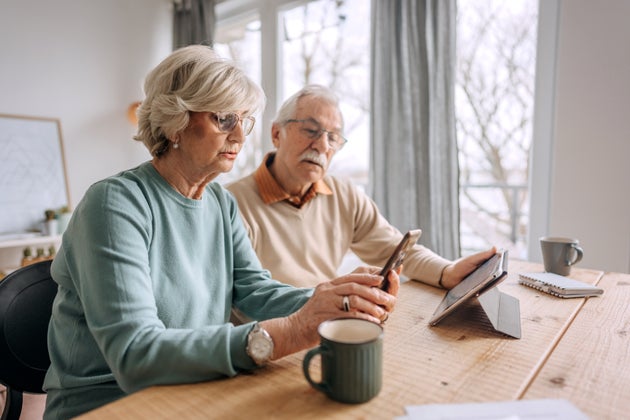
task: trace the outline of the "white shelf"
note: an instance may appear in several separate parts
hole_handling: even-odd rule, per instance
[[[57,243],[61,241],[61,235],[56,235],[50,236],[40,235],[34,234],[36,235],[23,234],[25,235],[20,235],[14,239],[2,240],[2,236],[0,236],[0,249],[9,248],[30,246],[34,246],[42,244],[46,244]]]
[[[19,267],[23,256],[24,248],[29,247],[37,248],[42,247],[46,248],[52,245],[58,249],[60,246],[62,235],[53,235],[49,236],[36,233],[23,233],[25,234],[5,235],[0,235],[0,278],[2,277],[2,273],[6,275],[10,272]]]

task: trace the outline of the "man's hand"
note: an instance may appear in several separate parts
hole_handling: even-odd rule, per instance
[[[496,253],[496,247],[489,248],[490,249],[465,257],[459,259],[450,264],[443,270],[440,284],[447,289],[451,289],[461,282],[464,278],[484,262]]]

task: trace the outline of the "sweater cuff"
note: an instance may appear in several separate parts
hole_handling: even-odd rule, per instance
[[[247,337],[254,326],[255,322],[251,322],[234,327],[230,339],[230,348],[232,363],[235,370],[252,370],[258,367],[247,353],[246,351],[247,343]]]
[[[444,289],[446,288],[443,283],[443,275],[446,267],[444,267],[441,272],[439,278],[438,285],[439,287]]]
[[[437,256],[422,267],[422,276],[415,276],[411,273],[407,274],[403,267],[403,273],[413,280],[422,282],[435,287],[444,288],[440,283],[441,277],[444,270],[452,261]]]

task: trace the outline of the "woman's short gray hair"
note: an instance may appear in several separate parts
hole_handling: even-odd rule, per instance
[[[279,109],[274,119],[273,123],[283,125],[288,120],[295,118],[296,111],[299,100],[305,97],[310,96],[320,100],[335,107],[339,112],[343,130],[343,116],[339,108],[339,100],[336,94],[330,89],[324,86],[315,84],[311,84],[305,86],[286,100]]]
[[[145,98],[138,109],[138,131],[134,139],[143,142],[153,156],[159,157],[169,150],[170,140],[186,128],[189,122],[189,112],[242,112],[246,116],[262,110],[265,104],[265,97],[261,88],[254,82],[233,62],[220,57],[208,46],[194,45],[175,50],[148,74],[144,84]]]

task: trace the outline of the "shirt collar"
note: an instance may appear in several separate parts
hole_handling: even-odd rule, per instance
[[[292,196],[281,187],[269,170],[268,166],[272,163],[275,156],[275,152],[271,152],[266,155],[261,164],[254,173],[254,179],[258,187],[262,199],[265,204],[271,204],[277,202],[288,200],[290,203],[299,207],[307,202],[318,194],[331,195],[334,193],[323,180],[319,180],[314,183],[303,198]]]

